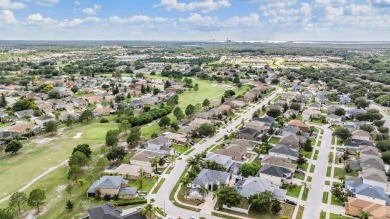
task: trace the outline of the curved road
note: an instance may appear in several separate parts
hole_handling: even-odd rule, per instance
[[[168,217],[190,218],[192,216],[200,217],[204,217],[208,219],[215,219],[220,218],[214,216],[203,214],[198,212],[192,211],[177,207],[169,200],[169,196],[175,185],[179,179],[184,170],[187,165],[187,157],[190,157],[198,153],[200,153],[212,145],[218,143],[216,142],[231,130],[235,130],[238,125],[244,120],[252,118],[253,113],[274,98],[283,90],[278,87],[278,90],[271,95],[236,119],[231,122],[226,128],[220,130],[216,135],[212,137],[207,139],[203,144],[195,144],[195,150],[181,160],[177,160],[175,166],[155,196],[155,205],[166,211]]]

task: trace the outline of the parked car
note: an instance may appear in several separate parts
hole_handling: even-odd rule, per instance
[[[156,170],[158,171],[154,171],[155,174],[160,175],[162,174],[162,171]]]
[[[195,143],[192,141],[189,142],[190,145],[194,145]]]
[[[287,204],[294,205],[294,206],[298,204],[294,201],[287,199],[285,199],[285,201]]]

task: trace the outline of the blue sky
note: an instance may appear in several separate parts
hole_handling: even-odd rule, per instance
[[[233,40],[242,41],[277,40],[357,40],[363,41],[390,40],[390,0],[316,0],[312,1],[300,0],[151,0],[0,0],[0,40],[150,40],[224,40],[228,37]]]

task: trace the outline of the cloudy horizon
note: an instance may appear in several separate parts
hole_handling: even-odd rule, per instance
[[[390,0],[316,0],[312,1],[298,0],[281,0],[277,2],[270,0],[124,0],[105,1],[101,0],[76,1],[53,0],[0,0],[0,40],[125,40],[168,41],[197,41],[224,40],[228,38],[235,41],[384,41],[390,38]]]

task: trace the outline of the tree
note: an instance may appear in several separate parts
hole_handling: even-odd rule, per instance
[[[139,127],[136,127],[132,128],[130,133],[127,139],[127,143],[130,145],[134,146],[137,145],[141,138],[141,134],[140,129]]]
[[[65,123],[67,127],[72,127],[72,126],[74,122],[74,120],[72,116],[70,115],[68,115],[67,120],[66,119]]]
[[[272,214],[277,215],[281,210],[282,209],[280,201],[276,199],[274,199],[271,206],[271,212]]]
[[[87,144],[82,144],[78,145],[74,148],[73,149],[72,155],[73,154],[78,151],[83,153],[87,156],[86,157],[90,158],[91,156],[92,151],[91,150],[89,145]]]
[[[195,114],[196,110],[196,108],[191,104],[187,106],[185,110],[185,114],[188,116],[193,116],[191,115]]]
[[[297,164],[301,166],[302,165],[306,163],[307,161],[303,155],[301,154],[299,154],[299,156],[297,160]]]
[[[360,212],[360,218],[364,219],[368,219],[373,215],[369,212],[365,211],[361,209]]]
[[[339,138],[344,141],[345,141],[352,137],[352,135],[348,129],[343,127],[337,127],[333,132],[333,136],[335,136]]]
[[[390,151],[389,151],[382,153],[382,158],[384,162],[384,163],[389,164],[390,164]]]
[[[7,103],[4,93],[2,93],[0,99],[0,107],[6,107],[7,105]]]
[[[76,151],[76,152],[72,154],[68,162],[69,164],[69,166],[77,166],[82,167],[86,165],[87,164],[89,160],[87,156],[82,152],[78,151]]]
[[[385,121],[383,120],[375,120],[374,119],[373,124],[378,127],[382,127],[384,125]]]
[[[93,117],[94,116],[92,111],[88,109],[86,110],[82,113],[80,117],[80,121],[86,121],[88,123]]]
[[[306,139],[305,143],[304,144],[304,148],[303,149],[308,152],[311,152],[313,149],[313,145],[312,147],[311,140],[310,139]]]
[[[250,162],[252,163],[245,163],[240,166],[240,169],[241,175],[245,177],[254,176],[256,175],[260,168],[260,165],[254,162]]]
[[[210,101],[207,99],[205,99],[202,104],[204,108],[205,107],[206,108],[210,106]]]
[[[276,108],[275,108],[268,110],[266,114],[271,117],[274,117],[275,118],[281,115],[282,114],[280,110]]]
[[[194,90],[197,91],[199,90],[199,85],[196,83],[194,86]]]
[[[73,181],[78,179],[83,173],[83,171],[80,166],[72,165],[74,166],[70,166],[68,173],[67,178],[68,179]]]
[[[214,135],[216,131],[215,126],[212,125],[207,123],[202,124],[199,128],[198,131],[198,133],[201,135],[208,136],[212,136]]]
[[[178,131],[179,130],[179,126],[177,122],[172,122],[171,125],[171,129],[175,131]]]
[[[137,180],[137,181],[139,184],[139,188],[142,189],[143,185],[144,180],[145,182],[145,177],[141,175]]]
[[[257,211],[261,213],[268,213],[270,209],[271,205],[272,197],[272,193],[269,191],[264,191],[264,192],[250,196],[249,198],[249,202],[251,205],[251,209]]]
[[[40,211],[40,206],[44,204],[44,200],[46,199],[45,191],[44,191],[40,189],[35,189],[31,191],[28,198],[28,205],[31,207],[36,207],[38,211],[38,214]]]
[[[382,141],[377,141],[376,143],[376,147],[382,152],[390,151],[390,140],[380,140]]]
[[[222,105],[225,101],[225,97],[223,95],[221,98],[221,103]]]
[[[9,142],[6,147],[5,150],[6,153],[11,152],[12,154],[16,154],[23,146],[20,142],[16,140],[13,140]]]
[[[64,207],[68,210],[72,210],[74,206],[73,202],[72,202],[69,200],[68,199],[66,206]]]
[[[25,193],[23,192],[16,192],[10,196],[9,202],[9,206],[11,209],[15,209],[17,206],[18,212],[21,212],[21,206],[27,202],[27,197]]]
[[[13,219],[14,217],[14,213],[13,215],[12,209],[6,208],[4,209],[0,208],[0,218],[3,219]]]
[[[301,104],[297,103],[291,103],[290,108],[291,109],[299,111],[301,110]]]
[[[44,124],[45,132],[47,133],[51,133],[51,135],[55,134],[53,133],[57,131],[57,126],[55,122],[53,121],[49,121]]]
[[[131,129],[131,125],[127,119],[124,119],[124,121],[123,119],[118,127],[121,132],[123,132],[127,133],[127,131]]]
[[[171,83],[167,80],[166,82],[165,80],[164,86],[164,90],[170,87],[171,87]]]
[[[74,85],[71,89],[71,90],[73,93],[77,93],[79,89],[77,85]]]
[[[110,148],[106,155],[106,157],[109,161],[113,161],[118,162],[122,161],[127,154],[126,149],[125,151],[124,147],[119,147],[118,146]]]
[[[334,114],[338,116],[344,116],[346,113],[344,109],[342,108],[337,108],[336,110],[335,108]]]
[[[161,118],[158,124],[160,127],[165,128],[171,124],[171,119],[169,117],[165,116]]]
[[[221,184],[215,192],[214,191],[213,197],[217,197],[219,202],[221,206],[225,204],[228,208],[229,207],[235,206],[239,204],[241,200],[241,197],[233,187],[230,187],[224,184]]]
[[[370,132],[374,131],[374,127],[368,124],[364,124],[359,127],[360,129],[365,131],[369,133],[372,133]]]
[[[116,146],[118,142],[119,130],[110,130],[108,131],[107,131],[105,139],[106,141],[106,145],[110,147]]]
[[[145,217],[146,215],[148,219],[152,219],[152,217],[154,213],[153,205],[149,203],[150,204],[146,204],[141,210],[141,214],[145,215]]]
[[[72,184],[68,184],[66,188],[65,189],[65,190],[68,194],[70,198],[72,196],[72,192],[74,188]]]
[[[367,108],[370,104],[366,99],[362,97],[357,97],[359,98],[356,98],[354,102],[357,108],[361,108],[363,109]]]
[[[185,196],[187,196],[187,186],[190,182],[191,181],[188,176],[189,175],[182,177],[180,180],[180,181],[183,185],[185,190]]]
[[[54,91],[50,91],[48,94],[48,98],[51,99],[60,99],[61,97],[61,95],[59,91],[53,90]]]
[[[151,166],[154,167],[155,167],[155,170],[157,173],[159,160],[157,157],[152,157],[150,160]]]
[[[183,112],[180,107],[176,107],[173,113],[174,115],[177,119],[177,120],[181,121],[185,116]]]

